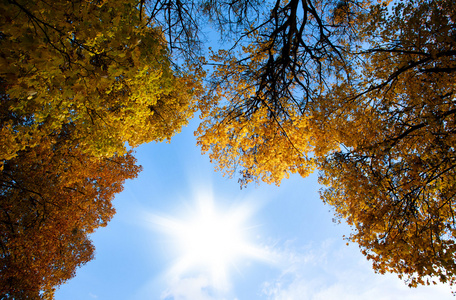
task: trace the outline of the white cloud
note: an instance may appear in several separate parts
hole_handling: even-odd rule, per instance
[[[199,277],[181,278],[177,278],[170,282],[168,288],[161,294],[161,299],[166,300],[211,300],[215,299],[209,293],[209,281],[206,277],[200,276]]]
[[[280,257],[281,273],[277,278],[263,282],[262,295],[271,300],[318,300],[329,299],[348,300],[367,299],[371,300],[410,299],[416,300],[425,299],[453,299],[450,287],[442,285],[419,287],[415,289],[410,289],[393,274],[381,275],[374,273],[369,262],[359,253],[359,249],[353,245],[349,247],[341,247],[330,241],[327,241],[321,245],[297,249],[290,245],[276,251],[277,256]]]
[[[239,300],[237,297],[231,296],[229,292],[224,292],[214,288],[211,284],[210,280],[205,276],[197,276],[195,277],[179,278],[175,278],[172,282],[168,282],[169,286],[161,295],[160,299],[165,300],[233,300]]]

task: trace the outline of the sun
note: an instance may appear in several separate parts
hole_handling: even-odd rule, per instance
[[[154,216],[154,223],[161,227],[172,241],[178,256],[176,262],[171,269],[171,273],[181,276],[190,272],[203,272],[208,274],[214,287],[221,290],[229,288],[229,273],[231,269],[236,268],[242,258],[251,258],[259,260],[268,260],[267,256],[264,250],[250,242],[253,227],[245,225],[252,214],[252,207],[244,205],[222,210],[216,207],[212,197],[205,197],[199,197],[194,209],[180,219]]]

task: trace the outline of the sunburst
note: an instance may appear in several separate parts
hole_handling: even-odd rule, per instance
[[[269,260],[268,255],[264,249],[252,243],[250,239],[254,227],[245,225],[252,214],[253,209],[246,205],[242,205],[222,211],[216,207],[212,198],[207,196],[198,198],[194,209],[188,214],[179,219],[168,217],[153,216],[153,222],[161,228],[171,239],[176,247],[178,258],[169,272],[180,277],[191,272],[203,272],[208,275],[214,288],[224,290],[229,287],[229,272],[235,266],[238,270],[237,264],[243,259],[249,258],[259,260]]]

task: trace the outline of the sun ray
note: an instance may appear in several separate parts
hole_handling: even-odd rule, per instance
[[[205,273],[209,276],[212,287],[223,291],[229,288],[229,271],[234,268],[239,269],[238,265],[241,260],[247,258],[266,261],[271,259],[263,248],[251,243],[251,238],[253,227],[245,225],[251,217],[254,211],[252,207],[245,204],[222,210],[216,206],[212,197],[200,195],[197,199],[196,204],[190,212],[180,218],[153,216],[152,222],[170,238],[175,248],[178,258],[169,271],[175,276],[181,277],[193,272]]]

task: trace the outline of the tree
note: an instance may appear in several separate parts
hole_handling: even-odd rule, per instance
[[[456,226],[454,217],[455,193],[455,125],[456,18],[453,1],[423,1],[374,3],[362,1],[277,1],[263,17],[245,27],[246,44],[241,38],[236,41],[243,46],[240,58],[233,49],[213,54],[216,63],[211,92],[200,104],[204,120],[197,132],[198,142],[220,169],[231,176],[235,170],[240,171],[242,184],[258,180],[279,184],[281,179],[297,171],[304,177],[316,166],[320,171],[320,182],[327,186],[322,191],[322,199],[334,207],[339,217],[346,220],[355,229],[349,240],[359,243],[363,253],[372,261],[377,272],[395,272],[411,286],[429,283],[436,279],[453,284],[456,278],[455,248]]]
[[[249,12],[257,7],[254,2],[246,1],[235,2],[242,8],[230,7],[233,12],[245,12],[217,21],[220,26],[229,26],[235,23],[243,28],[235,44],[243,45],[241,51],[222,50],[212,56],[216,64],[209,92],[204,101],[199,101],[204,120],[198,130],[198,142],[204,152],[210,151],[211,159],[218,162],[218,166],[228,174],[232,175],[235,169],[241,173],[241,184],[246,184],[259,178],[269,183],[274,182],[279,184],[281,179],[297,172],[304,177],[314,170],[315,164],[312,152],[315,146],[314,137],[309,128],[309,121],[312,117],[307,104],[314,102],[329,84],[338,78],[347,77],[351,64],[345,53],[349,50],[349,42],[357,39],[357,19],[346,20],[340,16],[335,18],[336,12],[342,10],[340,1],[308,1],[275,1],[269,11],[261,15]],[[344,1],[346,10],[351,14],[360,13],[369,1]],[[210,15],[216,15],[226,3],[214,4]],[[243,15],[254,16],[242,22]]]
[[[436,279],[453,284],[456,279],[455,246],[456,228],[455,218],[456,172],[455,140],[456,36],[455,15],[452,1],[420,1],[412,3],[399,3],[392,8],[392,13],[388,14],[386,7],[377,6],[372,9],[378,17],[371,20],[362,32],[370,39],[371,48],[360,53],[364,63],[362,70],[356,70],[355,78],[350,83],[346,81],[333,89],[332,94],[319,102],[315,108],[319,115],[314,119],[322,138],[336,138],[342,148],[321,159],[321,182],[328,186],[322,193],[323,200],[334,206],[337,213],[355,228],[349,239],[358,243],[366,256],[373,261],[374,269],[382,273],[387,271],[396,273],[411,286],[429,283]]]
[[[41,137],[57,132],[66,124],[76,125],[75,136],[84,142],[87,153],[106,157],[126,152],[125,143],[133,147],[146,142],[167,140],[188,122],[194,111],[193,104],[198,88],[197,78],[192,74],[174,72],[170,66],[166,41],[160,29],[148,26],[139,6],[141,2],[136,0],[114,1],[37,1],[3,0],[0,4],[0,8],[4,13],[0,23],[0,73],[2,94],[11,100],[6,115],[2,116],[1,139],[2,149],[0,159],[11,159],[17,152],[38,144]]]
[[[93,259],[94,249],[88,236],[97,228],[106,225],[115,212],[111,202],[115,194],[121,191],[123,183],[126,179],[134,178],[140,170],[131,154],[117,155],[110,158],[101,158],[87,155],[72,138],[71,134],[75,127],[67,125],[61,133],[40,141],[39,145],[19,151],[14,158],[5,162],[0,178],[0,298],[5,299],[47,299],[52,297],[54,287],[61,284],[74,276],[76,268]]]
[[[145,142],[169,140],[193,116],[195,96],[199,93],[199,70],[189,67],[183,72],[172,68],[166,41],[161,29],[148,21],[143,9],[143,1],[130,0],[116,1],[43,1],[1,0],[0,5],[2,16],[0,23],[0,276],[0,299],[53,299],[53,288],[74,276],[76,268],[93,258],[93,248],[88,235],[100,226],[105,226],[114,213],[111,202],[115,193],[121,192],[124,180],[137,176],[139,169],[129,149]]]

